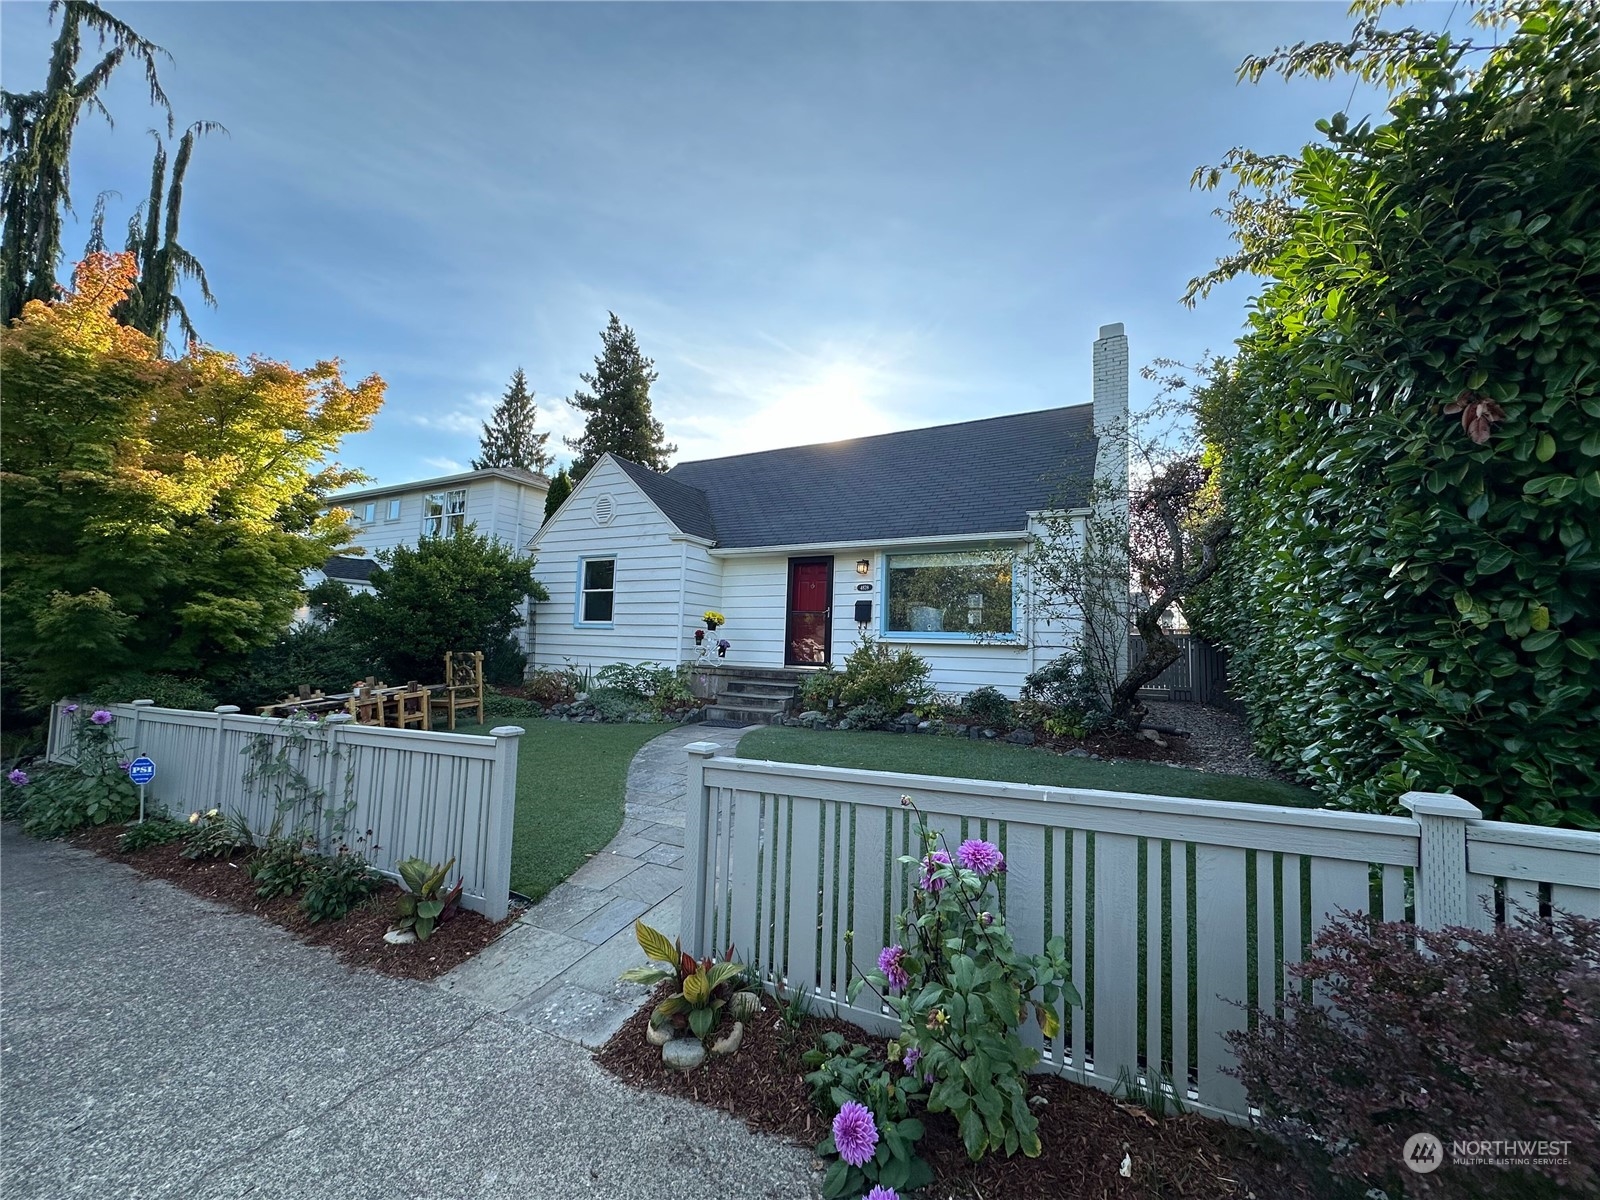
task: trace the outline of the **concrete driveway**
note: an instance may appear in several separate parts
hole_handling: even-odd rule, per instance
[[[583,1049],[439,987],[349,972],[328,951],[299,944],[275,926],[220,908],[83,851],[28,839],[8,823],[0,837],[0,1188],[7,1200],[122,1197],[431,1198],[658,1197],[801,1198],[814,1194],[808,1152],[749,1132],[731,1119],[689,1104],[625,1088],[601,1071]]]

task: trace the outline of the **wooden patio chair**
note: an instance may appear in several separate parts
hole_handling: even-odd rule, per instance
[[[438,728],[446,718],[449,730],[455,730],[459,713],[473,711],[477,722],[483,722],[484,687],[483,654],[480,650],[471,652],[447,652],[445,659],[445,681],[443,685],[432,690],[429,705],[433,727]]]
[[[364,686],[362,696],[352,695],[345,703],[344,708],[358,724],[371,725],[385,725],[385,698],[375,693],[384,687],[381,683],[374,686]]]
[[[386,703],[389,707],[384,724],[399,728],[418,728],[424,730],[431,730],[430,690],[414,681],[407,684],[406,690],[387,698]]]

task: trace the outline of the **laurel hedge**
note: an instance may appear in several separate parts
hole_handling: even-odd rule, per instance
[[[1337,804],[1382,812],[1406,789],[1450,790],[1504,819],[1600,828],[1600,267],[1600,24],[1583,18],[1580,5],[1522,3],[1520,27],[1467,71],[1459,46],[1443,39],[1410,54],[1406,81],[1382,124],[1351,126],[1342,115],[1322,124],[1323,141],[1304,150],[1289,182],[1288,227],[1230,371],[1208,395],[1203,430],[1222,463],[1222,491],[1237,527],[1231,561],[1196,609],[1209,631],[1233,650],[1233,676],[1262,751]]]

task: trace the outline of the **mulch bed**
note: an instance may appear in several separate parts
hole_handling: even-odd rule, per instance
[[[284,928],[306,943],[331,948],[347,966],[375,971],[391,977],[430,980],[472,958],[508,928],[516,913],[495,924],[478,913],[462,910],[436,929],[427,942],[393,946],[383,941],[383,934],[391,926],[401,889],[391,882],[342,920],[313,923],[297,908],[298,897],[280,897],[266,902],[255,897],[255,885],[246,872],[244,855],[228,860],[188,860],[180,855],[181,843],[171,843],[126,854],[117,849],[116,840],[127,827],[113,823],[72,834],[69,842],[168,882],[198,896],[262,918]]]
[[[1260,1135],[1194,1114],[1159,1119],[1104,1092],[1053,1077],[1035,1076],[1032,1092],[1048,1101],[1038,1112],[1043,1153],[1036,1159],[992,1157],[974,1165],[967,1159],[954,1123],[944,1114],[922,1114],[927,1131],[918,1148],[935,1172],[935,1182],[918,1197],[933,1200],[1223,1200],[1326,1200],[1334,1194],[1276,1143]],[[836,1030],[853,1041],[882,1046],[883,1041],[842,1020],[808,1016],[798,1031],[786,1028],[768,997],[763,1012],[747,1026],[739,1051],[687,1074],[667,1069],[644,1036],[654,997],[596,1054],[607,1071],[632,1086],[687,1099],[730,1113],[755,1130],[785,1137],[810,1147],[828,1135],[827,1121],[810,1103],[801,1057],[825,1031]],[[1119,1171],[1125,1154],[1132,1158],[1132,1178],[1123,1178]]]

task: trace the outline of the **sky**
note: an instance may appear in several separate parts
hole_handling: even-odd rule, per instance
[[[1088,402],[1092,343],[1101,324],[1124,322],[1134,365],[1226,351],[1241,329],[1254,284],[1237,280],[1189,311],[1178,297],[1229,245],[1214,195],[1190,189],[1190,173],[1236,146],[1293,153],[1333,111],[1381,114],[1382,99],[1344,81],[1235,84],[1240,59],[1286,43],[1347,35],[1344,3],[757,4],[447,3],[106,3],[173,58],[160,72],[180,124],[217,120],[228,130],[202,139],[187,177],[180,240],[205,265],[218,307],[185,298],[206,343],[301,365],[338,357],[352,381],[376,372],[389,387],[371,431],[346,439],[338,458],[387,485],[466,469],[486,418],[517,366],[525,369],[554,449],[582,423],[565,401],[592,365],[609,311],[631,326],[659,372],[652,403],[682,461]],[[106,189],[113,239],[147,188],[155,113],[133,68],[105,93],[117,125],[87,117],[74,143],[67,259],[80,257],[96,193]],[[41,85],[53,32],[44,3],[0,3],[0,80],[13,92]],[[1152,388],[1134,376],[1135,405]]]

